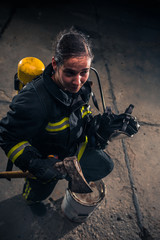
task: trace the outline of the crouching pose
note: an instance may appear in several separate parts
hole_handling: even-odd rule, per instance
[[[34,68],[29,70],[30,77],[35,79],[23,87],[13,99],[10,105],[10,110],[4,118],[0,122],[0,145],[5,152],[9,160],[8,166],[14,164],[22,170],[28,171],[34,175],[34,178],[26,178],[23,191],[23,196],[28,203],[35,203],[44,200],[50,195],[59,179],[67,178],[68,177],[57,170],[54,164],[61,161],[66,157],[77,156],[84,175],[87,181],[95,181],[103,178],[109,174],[113,169],[113,163],[111,158],[103,150],[106,146],[108,141],[115,132],[121,131],[125,121],[127,118],[127,123],[124,132],[130,136],[134,134],[138,131],[138,126],[134,117],[127,113],[116,115],[109,110],[102,114],[93,116],[89,105],[89,101],[91,93],[91,87],[88,79],[93,56],[89,42],[85,35],[74,30],[70,29],[59,34],[52,61],[44,70],[36,58],[24,58],[19,64],[18,80],[22,86],[21,77],[24,78],[23,73],[25,67],[29,69],[28,64],[33,65],[37,65],[43,70],[33,74]],[[52,155],[52,157],[47,156]]]

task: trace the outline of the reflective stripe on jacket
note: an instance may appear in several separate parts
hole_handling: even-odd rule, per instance
[[[14,97],[10,106],[10,110],[5,118],[0,121],[0,145],[3,149],[10,160],[14,163],[19,158],[23,157],[23,152],[26,147],[35,147],[44,158],[50,154],[54,154],[58,155],[60,159],[76,153],[83,146],[81,152],[82,154],[84,148],[83,141],[86,145],[86,138],[85,131],[87,123],[92,119],[91,111],[88,104],[91,91],[88,80],[81,89],[78,94],[71,94],[63,91],[55,84],[51,78],[51,75],[53,71],[51,63],[46,68],[43,74],[36,79],[31,83],[28,84]],[[36,84],[41,85],[41,89],[43,89],[43,92],[40,97],[35,88]],[[45,108],[47,109],[47,114],[44,109]],[[33,82],[35,86],[33,88]]]

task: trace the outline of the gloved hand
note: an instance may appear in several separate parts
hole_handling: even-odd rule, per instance
[[[53,180],[55,177],[58,181],[58,179],[64,179],[67,174],[64,169],[62,170],[63,162],[53,157],[52,158],[44,159],[31,159],[29,163],[28,170],[31,173],[39,180],[45,183],[46,182]],[[56,167],[55,165],[56,163],[60,163],[58,165],[60,166]]]
[[[130,137],[138,132],[139,126],[139,125],[135,117],[131,116],[131,114],[127,113],[125,113],[118,115],[115,114],[109,110],[101,116],[101,118],[98,130],[97,131],[97,137],[100,144],[103,143],[107,142],[109,139],[110,141],[112,136],[113,138],[116,134],[121,132]]]
[[[65,178],[67,174],[62,161],[53,157],[49,158],[43,159],[41,155],[36,148],[29,146],[27,146],[24,150],[22,155],[15,161],[15,165],[24,171],[28,170],[31,173],[39,180],[45,183],[55,178],[57,179],[61,179]]]

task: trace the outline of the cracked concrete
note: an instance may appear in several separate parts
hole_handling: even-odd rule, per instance
[[[6,92],[4,90],[0,89],[0,100],[2,101],[11,102],[12,99],[10,95],[9,97]]]

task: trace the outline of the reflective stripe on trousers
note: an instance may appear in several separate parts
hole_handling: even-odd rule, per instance
[[[31,188],[28,180],[26,180],[26,184],[25,189],[23,195],[23,196],[26,201],[31,190]]]

